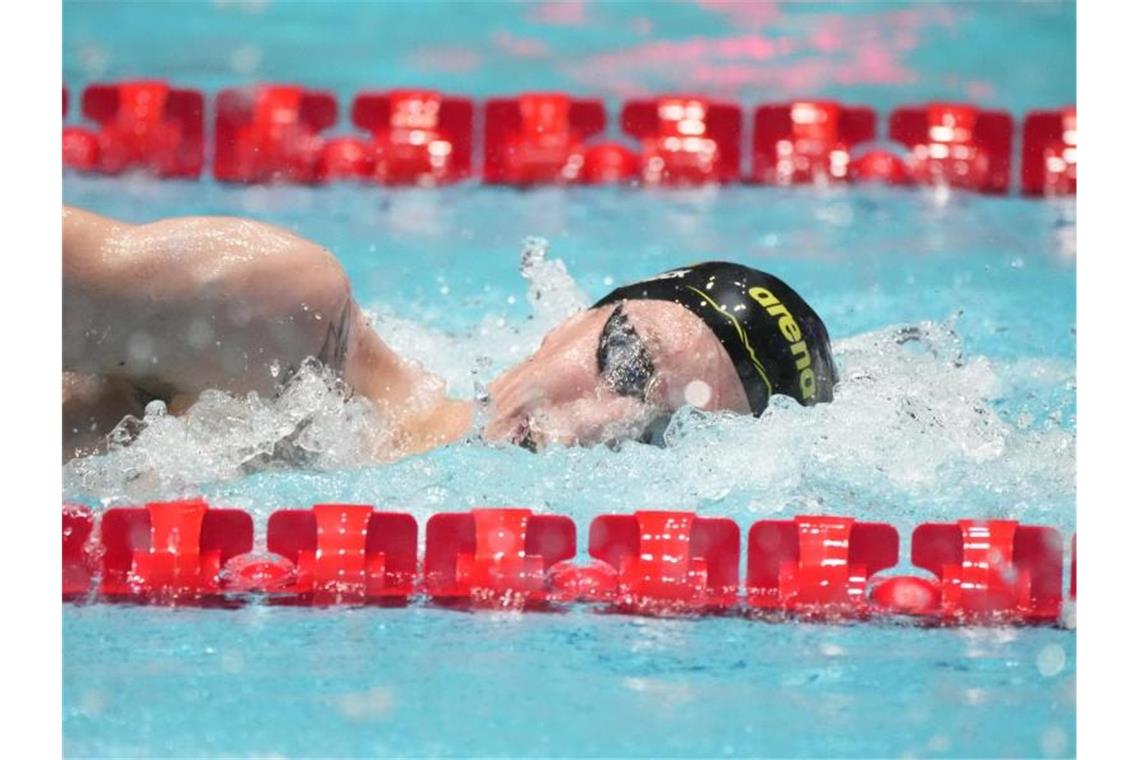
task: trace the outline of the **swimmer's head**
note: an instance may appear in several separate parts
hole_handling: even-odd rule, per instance
[[[483,433],[489,440],[507,440],[535,449],[550,443],[589,444],[627,438],[643,438],[666,422],[674,410],[686,405],[760,415],[772,394],[791,395],[804,405],[830,400],[836,376],[826,330],[817,315],[785,284],[764,272],[733,264],[714,262],[677,270],[613,291],[587,311],[577,314],[549,333],[535,354],[491,384],[492,415]]]

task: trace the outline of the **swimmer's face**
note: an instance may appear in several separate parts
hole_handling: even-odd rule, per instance
[[[501,375],[490,385],[491,416],[483,434],[488,440],[507,440],[536,450],[551,443],[586,445],[642,436],[649,425],[686,404],[711,410],[726,409],[748,414],[749,407],[743,387],[726,352],[709,328],[685,307],[662,301],[628,301],[579,313],[552,330],[532,357]]]

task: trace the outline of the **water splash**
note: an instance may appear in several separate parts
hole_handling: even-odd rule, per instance
[[[540,237],[529,237],[524,240],[520,258],[520,274],[529,283],[527,298],[534,311],[534,320],[538,328],[544,333],[563,320],[586,306],[587,297],[568,272],[564,262],[560,259],[548,259],[549,241]]]
[[[382,408],[363,398],[351,396],[341,381],[331,372],[314,362],[307,362],[298,371],[274,398],[263,398],[254,393],[239,397],[220,391],[205,391],[184,416],[171,417],[162,401],[150,402],[142,419],[128,415],[109,436],[107,454],[74,459],[64,467],[65,490],[97,494],[104,499],[136,499],[192,493],[204,483],[232,480],[264,470],[298,468],[322,470],[360,466],[375,462],[375,451],[396,450],[395,434]]]
[[[370,466],[374,449],[393,444],[391,426],[381,408],[348,395],[328,373],[308,366],[278,399],[208,393],[180,419],[152,409],[142,420],[127,420],[107,455],[72,461],[65,469],[65,493],[92,501],[168,497],[196,490],[264,516],[283,505],[338,499],[412,511],[421,520],[437,510],[512,504],[559,511],[586,520],[599,513],[650,507],[696,509],[746,520],[757,515],[828,511],[903,523],[965,515],[1019,518],[1071,528],[1074,522],[1075,435],[1071,419],[1073,363],[1058,359],[998,360],[964,353],[953,319],[886,328],[835,341],[834,351],[841,375],[834,402],[807,408],[777,396],[761,418],[681,409],[665,431],[663,448],[630,442],[611,448],[553,448],[536,455],[508,446],[491,446],[473,436],[458,444],[388,465]],[[531,353],[551,326],[589,303],[561,261],[548,259],[546,241],[531,238],[523,247],[520,268],[534,313],[519,323],[491,315],[464,334],[446,334],[385,313],[374,315],[378,331],[398,350],[444,377],[454,395],[470,398],[498,371]]]
[[[181,417],[169,416],[161,402],[149,408],[143,418],[127,417],[111,435],[106,455],[75,459],[64,467],[65,493],[93,496],[104,502],[169,497],[198,492],[205,485],[236,480],[264,470],[350,470],[401,456],[390,416],[377,404],[353,395],[333,373],[314,362],[304,365],[277,397],[239,396],[209,390]],[[485,385],[496,371],[530,354],[551,327],[586,306],[587,298],[559,259],[548,260],[549,243],[533,236],[522,241],[519,272],[528,285],[527,298],[534,313],[520,325],[509,324],[501,317],[489,317],[470,334],[449,335],[385,313],[367,312],[375,328],[398,352],[443,377],[453,395],[477,399],[486,396]],[[435,398],[440,388],[424,386],[421,394]]]
[[[588,306],[588,296],[572,277],[561,259],[548,259],[549,242],[541,237],[529,237],[523,241],[519,257],[519,273],[527,285],[526,299],[533,312],[521,323],[512,323],[500,315],[487,315],[471,331],[460,334],[444,333],[385,309],[365,310],[376,330],[397,353],[416,361],[445,380],[451,394],[469,398],[479,393],[476,385],[485,385],[500,372],[530,355],[549,331],[566,318]]]

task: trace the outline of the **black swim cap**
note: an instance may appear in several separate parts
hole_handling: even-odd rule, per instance
[[[743,384],[753,415],[760,416],[772,394],[789,395],[805,406],[832,400],[836,374],[827,331],[821,319],[801,297],[785,283],[772,275],[741,265],[724,262],[708,262],[669,271],[652,278],[616,289],[594,304],[594,308],[625,300],[660,300],[674,302],[686,307],[706,323],[727,351]]]

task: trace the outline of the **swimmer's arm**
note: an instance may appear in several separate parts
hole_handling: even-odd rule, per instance
[[[325,346],[331,323],[349,309],[343,374],[352,391],[387,406],[407,435],[409,448],[421,449],[460,437],[471,422],[470,402],[447,399],[439,383],[415,363],[403,360],[382,341],[351,296],[349,281],[339,263],[327,249],[269,225],[238,219],[173,219],[135,227],[76,210],[64,210],[64,369],[130,379],[165,396],[179,392],[194,393],[206,388],[270,392],[268,363],[294,368]],[[210,341],[194,341],[194,325],[204,322],[210,326]],[[152,343],[153,356],[136,356],[138,345]],[[249,357],[237,370],[225,358]]]
[[[126,224],[77,209],[64,208],[63,271],[65,297],[69,290],[78,295],[113,295],[123,301],[175,303],[190,301],[197,303],[224,298],[233,300],[259,298],[261,303],[281,307],[300,303],[332,313],[343,306],[349,294],[348,281],[338,261],[327,249],[279,228],[250,220],[229,217],[174,218],[143,225]]]
[[[322,344],[331,320],[344,309],[349,296],[348,280],[338,262],[326,249],[280,229],[247,220],[228,218],[171,219],[135,227],[74,209],[65,209],[63,263],[64,329],[64,368],[101,374],[153,375],[165,382],[177,384],[185,368],[168,360],[202,354],[202,373],[219,349],[260,356],[272,354],[285,366],[294,365]],[[132,366],[130,354],[132,345],[156,343],[169,352]],[[212,340],[194,346],[193,325],[207,323]],[[241,369],[232,370],[235,391],[241,384]]]

